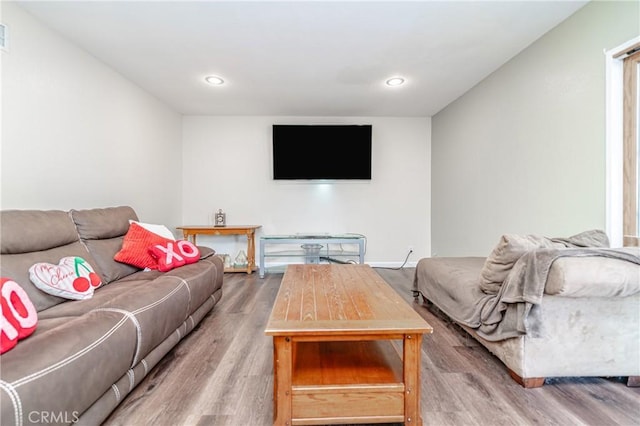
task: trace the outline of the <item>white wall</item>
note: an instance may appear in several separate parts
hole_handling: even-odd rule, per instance
[[[605,49],[610,49],[639,34],[640,24],[639,2],[591,2],[529,47],[456,101],[433,117],[432,150],[432,251],[440,256],[455,255],[487,255],[503,233],[538,233],[550,236],[565,236],[594,228],[605,229]]]
[[[174,112],[102,63],[60,37],[14,4],[2,2],[2,21],[10,30],[9,51],[1,53],[2,81],[1,209],[60,209],[102,207],[127,204],[134,207],[142,220],[177,226],[181,221],[181,116]]]
[[[259,235],[316,232],[341,233],[352,232],[367,235],[366,263],[398,265],[404,260],[409,244],[415,248],[409,260],[414,262],[430,253],[430,118],[334,117],[222,117],[188,116],[183,119],[183,217],[185,224],[208,224],[215,209],[222,208],[227,214],[227,224],[263,225]],[[274,181],[272,177],[271,133],[273,124],[314,124],[318,123],[373,124],[372,181],[367,181],[322,183]],[[234,256],[245,244],[243,237],[199,237],[198,242]]]

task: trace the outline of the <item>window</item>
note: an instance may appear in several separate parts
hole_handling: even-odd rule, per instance
[[[613,247],[640,245],[640,202],[638,177],[640,164],[638,149],[638,143],[640,120],[639,98],[640,88],[640,36],[606,53],[606,207],[606,230]]]

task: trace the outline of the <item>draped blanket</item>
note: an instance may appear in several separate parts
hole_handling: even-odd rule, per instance
[[[640,258],[639,254],[623,249],[599,248],[563,248],[559,249],[539,249],[526,252],[516,262],[510,271],[497,294],[480,298],[473,311],[466,311],[471,315],[462,322],[478,324],[477,329],[479,335],[487,340],[496,341],[527,334],[528,330],[528,324],[527,319],[531,310],[541,303],[550,269],[554,261],[561,257],[604,257],[618,259],[634,263],[640,265]]]

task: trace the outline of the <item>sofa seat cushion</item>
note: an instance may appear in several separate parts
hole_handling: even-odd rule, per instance
[[[39,313],[39,319],[48,319],[60,317],[78,317],[99,308],[110,305],[112,301],[124,295],[138,287],[150,284],[153,280],[129,280],[121,282],[115,282],[108,286],[102,287],[94,292],[94,296],[89,299],[74,301],[54,306]]]
[[[183,280],[173,277],[162,276],[144,285],[138,285],[101,306],[98,310],[121,312],[128,316],[129,320],[136,325],[138,335],[138,339],[134,365],[173,332],[186,320],[192,309],[191,305],[190,284]]]
[[[168,277],[173,277],[188,282],[191,300],[189,315],[193,313],[205,300],[222,287],[223,266],[222,259],[218,256],[212,256],[198,262],[180,267],[163,274]]]
[[[13,350],[3,354],[0,387],[2,393],[3,407],[0,417],[0,424],[18,424],[29,423],[28,414],[33,411],[56,413],[66,413],[78,416],[92,404],[117,380],[130,368],[136,351],[137,328],[123,313],[111,311],[96,311],[70,320],[51,328],[43,320],[41,329],[23,341]]]
[[[491,298],[491,296],[484,293],[477,284],[478,274],[486,259],[482,257],[439,257],[435,258],[424,258],[419,261],[416,267],[414,282],[415,289],[421,292],[424,297],[432,302],[444,313],[461,324],[475,328],[480,325],[480,317],[476,305]]]
[[[169,272],[146,284],[136,286],[120,296],[103,305],[103,309],[114,309],[129,312],[138,324],[140,335],[138,359],[141,359],[179,327],[220,287],[221,283],[217,278],[222,275],[218,266],[219,258],[215,257],[209,261],[205,260],[178,268]]]
[[[59,316],[61,317],[47,318],[43,319],[39,318],[38,326],[32,336],[40,335],[49,331],[57,327],[59,327],[75,319],[75,316],[63,317],[65,316]]]
[[[118,280],[117,282],[114,282],[114,284],[119,284],[124,282],[133,281],[150,281],[164,274],[160,271],[154,270],[143,270],[134,273],[128,276]]]
[[[38,313],[40,319],[46,319],[60,317],[72,317],[82,315],[100,307],[111,306],[114,300],[142,286],[153,286],[156,279],[165,276],[174,276],[189,283],[192,294],[192,300],[194,304],[200,304],[210,295],[221,287],[221,283],[209,282],[217,275],[204,279],[208,273],[211,273],[211,269],[218,269],[222,267],[220,263],[215,262],[216,256],[211,258],[194,264],[174,269],[168,273],[163,273],[155,270],[149,271],[140,271],[108,285],[98,288],[91,299],[75,301],[68,303],[57,305]],[[204,283],[199,282],[204,280]]]
[[[144,279],[116,281],[107,286],[99,288],[91,299],[71,302],[56,306],[40,313],[40,319],[50,319],[58,317],[78,317],[99,310],[119,312],[126,313],[137,328],[139,336],[137,355],[137,362],[174,331],[220,287],[216,279],[219,264],[212,258],[174,269],[151,280]],[[146,273],[140,273],[139,277],[145,277]]]

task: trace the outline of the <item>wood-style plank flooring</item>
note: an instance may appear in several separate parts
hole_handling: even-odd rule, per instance
[[[196,425],[263,426],[272,423],[273,365],[271,338],[263,334],[283,274],[267,274],[263,280],[256,274],[225,274],[222,299],[196,329],[165,357],[104,423],[111,426],[154,425]],[[422,416],[425,425],[640,425],[640,388],[628,388],[623,378],[550,378],[542,388],[524,389],[510,378],[503,364],[458,327],[414,301],[410,291],[414,268],[395,270],[377,268],[378,273],[432,325],[434,333],[424,336],[422,351]]]

